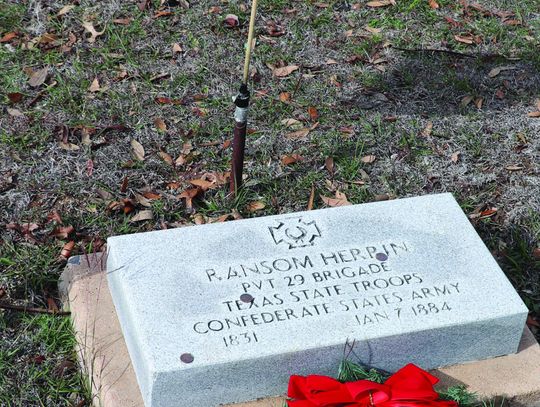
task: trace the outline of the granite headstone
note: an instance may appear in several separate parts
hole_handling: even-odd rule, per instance
[[[290,374],[334,374],[347,341],[356,343],[354,355],[366,364],[393,372],[410,361],[427,369],[516,352],[528,310],[450,193],[420,197],[319,210],[114,237],[109,238],[107,269],[111,292],[145,403],[147,407],[206,407],[284,393]]]

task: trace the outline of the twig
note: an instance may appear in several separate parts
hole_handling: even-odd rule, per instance
[[[445,49],[423,48],[417,48],[411,49],[392,46],[392,48],[405,52],[430,53],[444,53],[452,55],[463,58],[484,59],[503,58],[507,60],[515,60],[515,59],[507,57],[503,55],[499,54],[468,54],[450,50]]]
[[[301,65],[300,69],[300,73],[299,78],[294,89],[292,94],[291,95],[291,100],[294,100],[294,98],[298,90],[303,79],[303,75],[301,73],[303,67]]]
[[[71,313],[68,311],[54,311],[43,308],[39,308],[9,304],[4,302],[0,302],[0,309],[3,309],[19,311],[27,313],[46,314],[52,314],[62,316],[70,315]]]

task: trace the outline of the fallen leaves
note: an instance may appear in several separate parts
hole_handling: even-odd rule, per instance
[[[154,124],[158,130],[165,132],[167,130],[167,126],[163,119],[159,118],[157,118],[154,120]]]
[[[97,31],[94,27],[92,22],[87,21],[82,23],[85,30],[89,33],[90,33],[90,37],[86,38],[89,43],[93,43],[96,41],[97,37],[102,35],[105,33],[105,29],[104,29],[100,32]]]
[[[69,258],[75,245],[75,241],[68,241],[63,247],[61,251],[60,256],[65,259]]]
[[[317,121],[319,117],[319,114],[316,108],[312,106],[311,106],[309,107],[308,108],[308,113],[312,121]]]
[[[361,158],[362,163],[371,164],[376,161],[376,156],[374,155],[368,155]]]
[[[38,87],[43,84],[46,80],[48,75],[48,67],[46,67],[36,71],[33,71],[31,74],[28,82],[29,86],[34,87]]]
[[[133,20],[133,18],[118,18],[113,20],[113,23],[121,25],[129,25]]]
[[[100,86],[97,76],[92,82],[89,88],[88,87],[88,91],[93,93],[97,92],[101,89]]]
[[[432,121],[428,121],[425,126],[420,135],[423,137],[428,137],[431,135],[433,128],[433,123]]]
[[[136,160],[140,161],[144,161],[145,157],[145,151],[143,146],[141,143],[134,139],[132,139],[131,142],[131,146],[133,155]]]
[[[194,188],[189,188],[185,190],[179,195],[178,196],[179,199],[185,199],[185,201],[186,209],[190,212],[194,211],[193,210],[193,199],[203,192],[202,188],[196,187]]]
[[[258,201],[254,201],[247,204],[246,208],[246,212],[247,211],[251,213],[264,209],[266,205],[265,204],[265,203],[259,200]]]
[[[440,6],[437,2],[436,0],[429,0],[429,4],[430,8],[435,9],[439,9],[440,7]]]
[[[183,51],[183,50],[179,43],[174,43],[172,47],[172,52],[173,56],[174,56],[179,53],[182,53]]]
[[[454,35],[454,39],[459,42],[464,44],[471,45],[474,43],[474,37],[471,35]]]
[[[303,157],[298,154],[294,154],[290,155],[286,155],[281,158],[281,163],[284,165],[290,165],[298,162],[303,160]]]
[[[289,66],[277,67],[271,68],[272,70],[273,75],[277,77],[285,77],[289,75],[300,68],[298,65],[287,65]]]
[[[7,96],[10,102],[10,103],[14,104],[18,103],[22,101],[24,95],[22,93],[18,92],[11,92],[13,93],[8,93]]]
[[[300,129],[286,134],[285,137],[289,139],[301,139],[307,137],[308,134],[318,126],[318,123],[315,123],[315,124],[308,128],[302,128]]]
[[[153,219],[153,214],[152,210],[146,209],[147,210],[142,210],[135,214],[130,220],[130,222],[139,222]]]
[[[279,37],[285,34],[286,33],[284,29],[281,25],[276,22],[272,20],[268,20],[266,24],[266,31],[269,36],[274,37]]]
[[[224,24],[226,28],[234,28],[239,26],[240,24],[239,20],[237,15],[233,14],[227,14],[223,21]]]
[[[366,4],[367,6],[373,8],[377,8],[391,6],[396,5],[396,1],[394,0],[376,0],[374,1],[370,1],[367,3]]]
[[[9,32],[0,38],[0,43],[5,43],[9,42],[18,37],[18,34],[15,32]]]
[[[461,152],[457,151],[459,152],[456,152],[452,153],[450,158],[451,160],[451,162],[456,163],[460,160],[461,154]]]
[[[493,78],[497,76],[502,72],[507,70],[511,70],[515,69],[514,67],[510,66],[500,66],[498,67],[492,68],[488,74],[488,77]]]
[[[344,206],[351,205],[351,204],[347,199],[346,195],[338,190],[335,193],[335,197],[331,197],[321,196],[322,201],[329,206],[334,207]]]
[[[184,100],[180,99],[173,99],[166,97],[157,97],[154,99],[156,103],[161,104],[177,105],[181,105],[185,104]]]
[[[63,7],[62,7],[57,14],[58,17],[65,15],[70,12],[70,11],[76,7],[75,5],[67,5]]]

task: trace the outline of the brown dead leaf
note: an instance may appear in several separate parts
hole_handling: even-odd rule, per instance
[[[480,218],[486,218],[494,216],[497,212],[497,208],[489,208],[480,212],[479,217]]]
[[[31,87],[37,87],[43,84],[47,78],[48,74],[48,68],[46,67],[39,70],[33,72],[30,76],[29,82],[28,82]]]
[[[334,166],[334,161],[333,157],[327,157],[325,160],[325,167],[330,174],[332,176],[333,176],[335,167]]]
[[[172,16],[174,13],[171,11],[164,10],[160,10],[156,12],[153,17],[155,19],[162,17],[165,17]]]
[[[83,22],[83,26],[86,31],[90,33],[91,36],[86,40],[90,43],[94,43],[96,41],[97,37],[102,35],[106,32],[104,28],[103,31],[99,32],[95,29],[92,22],[86,21],[88,22]]]
[[[167,126],[163,119],[159,118],[156,118],[154,121],[154,123],[157,129],[161,131],[165,131],[167,130]]]
[[[481,97],[479,97],[474,100],[474,103],[477,108],[477,109],[481,109],[483,105],[484,99]]]
[[[88,89],[89,92],[97,92],[100,90],[100,86],[97,76],[92,82],[89,88]]]
[[[172,52],[173,56],[177,54],[178,53],[182,53],[183,51],[183,50],[179,43],[174,43],[172,47]]]
[[[281,92],[279,96],[280,101],[283,102],[289,102],[291,100],[291,96],[289,92]]]
[[[185,199],[186,207],[187,210],[190,211],[193,209],[193,199],[198,196],[201,192],[203,192],[201,188],[197,187],[193,188],[189,188],[185,190],[179,195],[178,196],[179,199]]]
[[[144,192],[143,195],[146,198],[150,200],[157,200],[161,199],[161,195],[153,192]]]
[[[429,0],[429,4],[430,8],[435,9],[436,9],[440,8],[440,6],[437,2],[436,0]]]
[[[540,111],[535,111],[534,112],[530,112],[526,115],[529,117],[532,118],[540,118]]]
[[[133,18],[129,17],[127,18],[121,18],[115,19],[114,18],[113,23],[121,25],[129,25],[133,20]]]
[[[132,152],[135,159],[139,161],[144,161],[145,157],[145,152],[144,148],[141,143],[134,139],[132,139],[131,142]]]
[[[120,192],[123,193],[125,193],[127,190],[128,185],[129,181],[129,180],[128,176],[125,176],[122,181],[120,188]]]
[[[7,111],[10,116],[17,117],[23,117],[25,116],[20,110],[13,108],[8,107],[7,110]]]
[[[153,214],[152,210],[141,210],[130,219],[130,222],[137,222],[149,220],[153,219]]]
[[[246,210],[251,213],[264,209],[266,205],[265,204],[265,203],[259,200],[260,201],[255,201],[248,203],[247,207],[246,205]]]
[[[234,14],[227,14],[223,22],[224,22],[225,27],[230,28],[234,28],[239,26],[240,25],[238,17]]]
[[[289,139],[298,139],[307,137],[307,136],[310,132],[310,128],[305,128],[286,134],[285,137]]]
[[[289,75],[293,72],[299,69],[299,65],[289,65],[284,67],[274,68],[272,71],[274,76],[279,77],[285,77]]]
[[[505,167],[506,170],[511,171],[519,171],[524,169],[525,168],[521,165],[513,164]]]
[[[369,7],[376,8],[389,6],[397,4],[395,0],[376,0],[374,1],[369,1],[366,5]]]
[[[55,301],[52,297],[47,297],[47,307],[48,311],[54,314],[58,313],[60,311]]]
[[[463,97],[460,103],[461,108],[462,107],[465,107],[469,105],[474,99],[474,97],[470,95],[466,95],[468,96]]]
[[[457,163],[459,161],[461,154],[461,152],[457,151],[459,152],[456,152],[452,153],[451,157],[451,161],[454,163]]]
[[[173,159],[172,159],[171,155],[170,155],[164,151],[159,151],[159,155],[163,160],[163,161],[172,166],[174,165]]]
[[[69,235],[73,233],[74,231],[74,227],[70,225],[68,226],[59,226],[55,228],[51,231],[50,235],[59,239],[67,239]]]
[[[425,137],[429,137],[431,135],[433,128],[433,123],[430,121],[428,121],[424,129],[422,130],[421,135],[421,136]]]
[[[61,251],[60,256],[66,259],[69,258],[75,245],[75,242],[73,241],[69,241],[71,242],[67,242],[63,247]]]
[[[376,156],[374,155],[369,155],[362,157],[361,160],[364,163],[370,164],[376,161]]]
[[[351,205],[351,204],[347,199],[346,195],[338,190],[335,194],[335,198],[329,197],[321,196],[322,201],[326,204],[331,207],[335,207]]]
[[[307,209],[308,211],[313,209],[315,194],[315,185],[313,184],[312,183],[310,195],[308,201]]]
[[[210,181],[205,179],[199,178],[201,179],[193,179],[189,181],[190,183],[191,184],[197,187],[199,187],[204,191],[205,191],[211,188],[215,185],[215,182]]]
[[[290,155],[286,155],[281,158],[281,163],[284,165],[290,165],[302,160],[303,160],[303,157],[298,154],[294,154]]]
[[[18,92],[11,92],[13,93],[8,93],[7,95],[10,102],[10,103],[14,104],[18,103],[22,101],[24,95],[22,93]]]
[[[136,202],[141,205],[145,207],[151,207],[152,205],[151,201],[143,195],[140,194],[135,192],[134,194]]]
[[[308,113],[312,121],[317,121],[319,117],[319,116],[318,112],[316,108],[312,106],[308,107]]]
[[[302,128],[303,126],[302,122],[293,118],[289,118],[287,119],[283,119],[281,122],[281,124],[294,130],[297,130]]]
[[[455,40],[461,43],[465,44],[470,45],[474,43],[474,38],[472,35],[468,34],[464,35],[454,35]]]
[[[75,5],[65,5],[67,6],[62,7],[58,13],[57,12],[57,16],[61,16],[65,15],[70,12],[70,11],[76,7]]]
[[[0,38],[0,43],[5,43],[9,42],[18,36],[19,35],[15,32],[9,32]]]
[[[77,145],[70,142],[66,142],[60,141],[59,144],[60,148],[61,148],[68,151],[76,151],[80,149],[81,148]]]

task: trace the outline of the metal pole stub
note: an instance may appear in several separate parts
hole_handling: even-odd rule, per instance
[[[234,102],[236,106],[234,115],[235,119],[235,123],[233,143],[233,152],[230,182],[230,192],[235,196],[242,184],[242,179],[244,160],[245,141],[246,137],[247,123],[250,95],[247,85],[243,82],[237,95]]]

